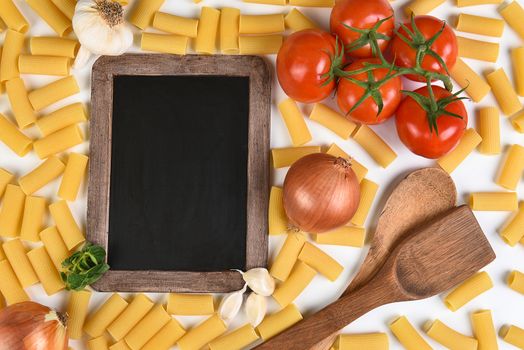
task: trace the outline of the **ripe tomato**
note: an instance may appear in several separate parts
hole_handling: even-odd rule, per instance
[[[325,31],[314,29],[306,29],[292,34],[285,40],[278,53],[276,62],[277,68],[277,74],[280,85],[286,94],[293,99],[305,103],[311,103],[321,101],[330,95],[335,88],[336,82],[334,77],[330,78],[328,75],[333,65],[341,65],[345,62],[337,62],[337,54],[340,54],[342,49],[340,44],[336,49],[337,44],[334,37]]]
[[[383,110],[377,115],[379,108],[376,102],[372,96],[368,97],[348,115],[350,118],[361,123],[368,124],[375,124],[382,123],[393,115],[398,106],[401,101],[401,95],[402,85],[401,78],[397,76],[387,81],[382,86],[370,86],[370,89],[378,93],[383,102]],[[337,100],[339,108],[347,115],[350,111],[365,93],[364,88],[345,78],[340,78],[337,90]],[[355,61],[344,69],[346,71],[354,71],[363,68],[365,63],[373,63],[380,64],[380,60],[376,58],[370,59],[363,59]],[[374,82],[382,80],[388,74],[388,69],[384,68],[379,68],[371,71]],[[368,82],[368,72],[350,76],[354,79],[364,82]]]
[[[444,62],[450,71],[455,63],[457,58],[458,52],[456,36],[450,26],[440,19],[430,16],[416,16],[413,21],[423,37],[413,35],[412,24],[409,22],[404,24],[412,33],[408,33],[402,27],[398,29],[398,34],[394,36],[390,46],[392,56],[395,58],[396,65],[403,67],[416,67],[417,49],[412,47],[402,40],[400,34],[414,43],[412,44],[427,52],[430,50],[437,54]],[[437,59],[429,54],[425,54],[420,66],[428,71],[446,74],[446,70]],[[444,27],[442,32],[434,42],[428,47],[428,41]],[[426,81],[423,77],[412,75],[405,76],[411,80],[420,81]]]
[[[391,6],[387,0],[338,0],[332,10],[330,20],[330,28],[332,33],[338,36],[345,46],[346,50],[350,56],[360,58],[366,58],[373,57],[370,45],[368,44],[360,48],[350,51],[348,50],[351,44],[360,38],[361,34],[346,27],[348,26],[360,29],[370,29],[379,21],[386,18],[391,17],[379,26],[377,33],[391,37],[394,29],[394,12]],[[384,51],[388,44],[388,40],[378,39],[380,50]]]
[[[462,101],[456,100],[443,107],[433,118],[436,118],[437,134],[435,130],[431,131],[429,125],[431,117],[427,113],[412,97],[407,96],[401,103],[396,112],[396,124],[397,132],[402,142],[415,154],[428,158],[438,158],[446,154],[454,148],[462,137],[467,126],[468,120],[467,112]],[[438,86],[433,86],[432,88],[436,101],[440,101],[451,98],[451,93],[444,89]],[[414,92],[426,97],[430,96],[428,86],[415,90]],[[441,112],[449,112],[461,116],[462,118],[445,114]]]

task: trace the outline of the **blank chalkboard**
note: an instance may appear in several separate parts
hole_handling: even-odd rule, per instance
[[[107,247],[107,262],[112,268],[94,287],[102,291],[146,291],[222,292],[241,289],[241,276],[232,269],[244,270],[267,264],[267,215],[270,79],[266,65],[260,58],[247,56],[211,56],[125,55],[117,58],[105,57],[98,60],[93,69],[91,158],[88,209],[88,239]]]

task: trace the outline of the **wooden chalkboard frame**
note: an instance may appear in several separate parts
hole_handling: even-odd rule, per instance
[[[249,77],[249,89],[248,164],[246,262],[246,269],[266,266],[268,253],[268,235],[269,148],[271,87],[271,76],[267,65],[262,58],[254,56],[205,56],[189,55],[183,56],[152,54],[128,54],[116,57],[106,56],[98,59],[93,66],[92,75],[92,110],[90,124],[90,159],[88,191],[87,226],[87,239],[108,249],[112,120],[113,98],[113,77],[121,75],[163,75],[232,76]],[[175,271],[123,271],[109,270],[99,281],[92,285],[95,290],[107,292],[229,292],[241,289],[244,283],[239,272],[233,271],[201,272]]]

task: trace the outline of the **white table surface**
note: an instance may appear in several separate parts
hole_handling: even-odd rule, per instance
[[[388,332],[392,349],[403,349],[387,328],[387,323],[399,315],[406,315],[418,329],[427,321],[438,318],[458,331],[471,335],[470,313],[480,309],[492,309],[497,330],[504,324],[514,324],[524,327],[524,297],[508,288],[505,283],[506,274],[513,269],[524,270],[524,250],[522,246],[512,248],[503,243],[496,231],[511,214],[502,212],[477,212],[475,214],[497,254],[498,258],[486,268],[494,281],[495,287],[454,313],[445,308],[440,296],[421,301],[392,304],[373,311],[346,327],[345,332]],[[380,184],[378,195],[366,224],[367,230],[372,231],[381,207],[387,195],[389,185],[411,170],[435,164],[412,154],[398,140],[393,120],[374,128],[398,154],[398,158],[386,170],[379,167],[353,140],[345,141],[321,126],[306,119],[314,140],[309,144],[327,146],[334,142],[369,168],[368,178]],[[321,247],[346,267],[339,279],[333,283],[322,277],[317,277],[295,302],[306,316],[338,298],[355,273],[367,252],[367,247],[363,249],[347,247],[323,246]],[[459,191],[459,204],[464,202],[471,191],[498,191],[503,190],[494,183],[494,178],[502,156],[484,156],[474,151],[452,175]],[[205,0],[197,5],[189,0],[167,0],[161,10],[179,15],[198,17],[201,6],[221,7],[226,6],[238,7],[246,14],[266,14],[287,12],[291,7],[245,4],[238,0]],[[507,25],[503,38],[478,38],[501,42],[501,54],[496,64],[464,59],[479,72],[502,66],[511,75],[509,50],[523,44]],[[36,166],[40,161],[33,152],[23,158],[19,158],[4,145],[0,143],[0,166],[20,176]],[[271,147],[286,147],[291,145],[288,134],[275,106],[285,96],[274,78],[271,141]],[[495,4],[459,9],[454,6],[454,1],[448,1],[431,14],[454,22],[454,16],[461,12],[498,17]],[[84,101],[89,107],[91,62],[86,68],[74,71],[83,92],[42,111],[46,113],[73,102]],[[67,292],[62,292],[48,298],[40,286],[29,287],[28,292],[33,300],[64,310],[67,300]],[[30,35],[56,35],[22,0],[14,0],[31,23]],[[516,143],[524,144],[521,135],[514,131],[506,118],[501,119],[502,142],[504,147]],[[302,12],[327,29],[330,9],[302,8]],[[85,227],[86,191],[85,184],[82,193],[76,202],[70,204],[79,223]],[[490,94],[480,103],[465,102],[470,116],[469,127],[476,125],[474,110],[478,107],[492,105],[496,102]],[[23,76],[29,88],[37,87],[55,79],[51,77]],[[55,200],[59,181],[55,181],[36,194]],[[270,260],[274,256],[284,240],[283,236],[270,238]],[[97,307],[108,297],[102,293],[94,293],[90,305],[91,310]],[[0,97],[0,113],[11,115],[7,98],[5,94]],[[287,169],[274,171],[273,181],[275,185],[281,186]],[[203,319],[192,317],[180,317],[181,322],[189,328]],[[71,150],[77,152],[89,152],[87,142]],[[232,329],[244,323],[244,318],[242,314],[230,325]],[[150,294],[155,301],[165,302],[166,296],[162,294]],[[72,341],[71,346],[76,349],[86,349],[80,342]],[[405,1],[396,0],[392,5],[397,9],[404,5]],[[135,47],[130,51],[138,51],[139,34],[136,30]],[[511,346],[500,341],[500,349],[511,349]],[[39,134],[33,127],[27,133],[35,137]],[[428,340],[435,349],[442,348],[438,343]],[[275,56],[266,58],[274,66]],[[270,310],[276,310],[275,302],[270,302]],[[519,196],[524,195],[524,187],[520,186]],[[308,114],[309,106],[302,106]],[[472,37],[476,36],[463,33],[461,35]],[[0,36],[0,44],[4,36],[3,32]],[[89,133],[86,124],[83,129]],[[334,105],[332,100],[326,102]]]

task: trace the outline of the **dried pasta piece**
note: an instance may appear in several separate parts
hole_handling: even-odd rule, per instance
[[[501,6],[498,10],[501,15],[504,19],[509,25],[520,37],[520,38],[524,40],[524,23],[521,18],[524,18],[524,10],[518,1],[512,1],[511,3]]]
[[[335,0],[289,0],[289,5],[293,6],[306,7],[333,7],[335,3]]]
[[[60,276],[51,259],[43,246],[32,250],[27,253],[27,257],[28,257],[45,291],[48,296],[55,294],[65,288],[65,286]]]
[[[101,337],[94,338],[87,341],[87,346],[89,350],[109,350],[108,339],[104,336],[99,336]]]
[[[471,193],[470,198],[470,206],[472,210],[483,211],[516,211],[518,208],[518,200],[516,192],[478,192],[476,193]]]
[[[64,57],[75,58],[79,49],[80,45],[78,41],[72,39],[56,37],[31,37],[29,41],[30,49],[31,54],[35,55],[56,56],[60,56]]]
[[[280,33],[285,30],[284,15],[282,14],[272,14],[268,15],[240,15],[239,26],[239,34],[261,34]]]
[[[243,36],[239,37],[239,53],[243,55],[264,55],[277,54],[283,42],[283,35],[261,35],[259,36]]]
[[[117,341],[125,340],[123,339],[133,328],[154,306],[153,302],[144,294],[137,294],[133,300],[107,328],[107,330],[112,337]]]
[[[209,315],[215,313],[214,300],[212,294],[186,294],[172,293],[168,295],[167,313],[174,315],[185,315],[189,316],[204,315]]]
[[[43,242],[45,248],[54,264],[57,269],[60,269],[64,260],[69,257],[70,253],[66,245],[56,227],[53,226],[46,229],[39,233],[40,240]]]
[[[31,196],[26,196],[25,202],[23,216],[20,233],[20,238],[27,241],[37,242],[40,241],[39,234],[42,228],[45,213],[47,206],[46,198]]]
[[[114,293],[97,310],[87,317],[87,319],[84,324],[84,330],[89,336],[94,337],[102,336],[107,327],[125,310],[128,305],[127,301],[122,298],[119,294]]]
[[[4,82],[9,80],[15,78],[19,77],[18,62],[18,57],[22,51],[24,43],[24,34],[18,32],[13,30],[9,29],[6,33],[4,41],[0,63],[0,82]]]
[[[0,236],[7,237],[18,237],[24,208],[25,200],[25,195],[19,186],[8,184],[6,188],[0,211]]]
[[[63,176],[58,192],[58,196],[63,199],[71,201],[75,201],[76,200],[81,183],[85,175],[88,162],[88,157],[82,154],[76,153],[70,153],[63,175]]]
[[[124,340],[123,339],[114,344],[109,347],[109,350],[131,350]]]
[[[268,216],[269,231],[269,235],[276,235],[285,234],[288,230],[288,219],[283,206],[283,194],[282,189],[274,186],[271,189],[270,196]]]
[[[23,54],[19,56],[18,65],[20,74],[44,75],[61,76],[69,76],[72,62],[70,58],[61,56],[28,55]]]
[[[0,19],[6,24],[7,28],[11,29],[20,33],[26,33],[29,29],[29,23],[19,10],[14,4],[13,0],[0,0]]]
[[[200,324],[193,328],[188,331],[183,337],[179,339],[177,343],[178,347],[182,350],[188,350],[199,349],[226,332],[227,331],[227,327],[225,323],[219,316],[215,314]]]
[[[3,248],[4,252],[16,275],[21,285],[25,288],[33,285],[39,282],[39,279],[28,258],[26,254],[26,249],[20,240],[21,239],[14,239],[3,243]]]
[[[198,19],[188,18],[174,15],[162,12],[156,12],[154,16],[152,26],[157,29],[165,32],[182,36],[193,38],[197,36],[198,23]]]
[[[516,131],[520,133],[524,133],[524,110],[515,115],[515,116],[511,118],[511,123],[513,127]]]
[[[67,309],[67,313],[69,317],[68,322],[68,330],[69,338],[77,340],[81,339],[83,334],[83,326],[87,315],[89,303],[91,296],[91,292],[87,290],[83,290],[79,291],[71,291],[68,305]]]
[[[250,3],[262,4],[271,5],[282,5],[282,6],[286,5],[287,0],[242,0],[243,2]]]
[[[518,96],[513,87],[510,81],[503,68],[500,68],[486,75],[487,82],[491,87],[498,104],[502,111],[506,116],[510,116],[516,113],[522,109],[522,105],[519,100]]]
[[[141,350],[167,350],[171,348],[186,332],[185,330],[176,319],[172,318],[166,325],[147,342]]]
[[[47,115],[40,118],[36,121],[36,125],[44,137],[49,135],[68,126],[86,121],[87,119],[86,113],[84,107],[82,103],[74,103],[59,109]]]
[[[33,144],[34,149],[37,155],[40,159],[44,159],[50,156],[57,154],[82,143],[83,141],[83,136],[80,128],[76,125],[72,125],[48,135],[41,139],[35,141]]]
[[[389,328],[406,350],[432,350],[432,348],[422,337],[412,325],[409,321],[405,316],[399,317],[389,324]]]
[[[37,167],[19,179],[19,184],[22,189],[26,195],[30,195],[37,191],[55,179],[64,172],[65,166],[56,156],[52,156],[48,158]]]
[[[331,281],[335,281],[340,275],[345,268],[334,259],[326,253],[319,248],[312,244],[306,241],[298,257],[298,259],[314,269],[318,272],[326,277]]]
[[[210,350],[241,350],[253,343],[260,338],[251,324],[247,324],[212,341],[209,345]]]
[[[454,289],[445,297],[444,302],[447,308],[452,311],[456,311],[475,298],[493,287],[493,282],[487,272],[483,271],[476,274],[469,278]]]
[[[275,258],[269,270],[271,276],[281,281],[285,281],[291,272],[306,241],[304,234],[297,232],[292,232],[287,235],[285,242]]]
[[[184,36],[168,34],[164,34],[150,33],[143,32],[141,39],[141,49],[145,51],[150,51],[182,55],[186,54],[189,38]]]
[[[505,326],[501,328],[500,333],[501,338],[506,342],[517,347],[521,349],[524,349],[524,329],[520,328],[516,326],[512,325],[513,326]]]
[[[80,228],[76,222],[68,206],[66,201],[62,200],[49,205],[49,210],[59,232],[68,249],[71,250],[75,248],[85,241],[85,237]]]
[[[522,294],[524,294],[524,273],[514,270],[509,275],[507,281],[509,287],[514,290]]]
[[[363,178],[367,175],[368,169],[352,157],[351,157],[339,147],[334,143],[330,147],[325,153],[332,155],[336,157],[341,157],[350,161],[352,168],[356,175],[359,182],[361,182]]]
[[[64,14],[71,20],[72,20],[75,11],[76,1],[77,0],[51,0],[60,11]]]
[[[353,137],[370,155],[376,162],[384,168],[388,167],[397,157],[397,155],[389,145],[381,138],[369,127],[366,125],[362,124],[357,127],[355,134],[354,132]]]
[[[483,41],[457,36],[458,56],[468,58],[480,60],[490,62],[496,62],[498,58],[499,54],[499,44],[490,42]]]
[[[216,43],[218,27],[219,27],[220,10],[208,7],[203,7],[201,11],[201,16],[199,21],[197,35],[195,41],[195,51],[200,54],[214,54],[216,49]]]
[[[273,167],[278,168],[288,167],[292,165],[296,161],[301,158],[307,155],[321,152],[321,146],[303,146],[301,147],[296,147],[282,148],[272,149]]]
[[[161,7],[165,0],[139,0],[129,15],[129,22],[133,24],[142,30],[148,27],[152,23],[154,15]]]
[[[363,179],[360,184],[360,201],[357,210],[354,215],[350,221],[353,225],[358,226],[363,226],[365,223],[377,192],[378,190],[378,184],[375,183],[367,179]]]
[[[156,304],[129,332],[124,339],[128,346],[133,350],[137,350],[142,349],[145,344],[171,320],[171,318],[162,305]]]
[[[490,310],[481,310],[471,314],[471,319],[473,331],[475,337],[478,341],[479,349],[492,350],[498,350],[497,340],[497,336],[493,322],[492,314]]]
[[[8,260],[4,259],[5,260],[0,261],[0,276],[3,276],[0,279],[0,292],[5,298],[6,305],[10,305],[30,300],[27,294],[21,285],[16,276]]]
[[[20,157],[24,156],[31,150],[33,142],[30,138],[25,135],[13,124],[3,115],[0,112],[0,141],[2,142]]]
[[[341,350],[365,349],[368,350],[385,350],[389,349],[389,341],[388,336],[384,333],[369,333],[365,334],[341,334],[338,339],[338,349]]]
[[[307,29],[315,29],[319,27],[310,19],[298,10],[299,9],[294,8],[284,17],[285,22],[285,26],[293,32],[295,32]]]
[[[456,3],[457,7],[464,7],[480,5],[493,4],[500,4],[505,0],[457,0]]]
[[[67,36],[72,30],[72,24],[70,19],[65,15],[49,0],[26,0],[27,4],[61,37]]]
[[[488,94],[491,89],[490,85],[479,75],[474,71],[463,61],[458,58],[456,62],[450,71],[450,75],[457,83],[461,88],[465,88],[466,93],[469,95],[474,102],[479,102]]]
[[[298,308],[294,304],[290,304],[276,313],[266,316],[262,322],[256,327],[258,333],[264,341],[268,340],[289,328],[304,318],[302,316]]]
[[[287,98],[278,104],[278,108],[287,128],[292,141],[294,147],[301,146],[308,142],[312,140],[312,137],[303,116],[294,100]]]
[[[0,168],[0,199],[4,194],[5,190],[8,184],[13,180],[14,176],[14,175],[4,169]]]
[[[412,15],[416,16],[428,14],[433,10],[445,2],[445,0],[412,0],[405,8],[405,14],[409,17]]]
[[[478,341],[471,337],[466,336],[450,328],[446,325],[437,319],[433,322],[428,322],[424,327],[426,332],[429,337],[446,347],[450,349],[477,350],[478,345]]]
[[[478,133],[473,129],[467,129],[463,136],[455,148],[450,152],[437,160],[438,165],[444,170],[450,174],[455,170],[476,147],[480,143],[482,139]]]
[[[227,54],[239,54],[239,27],[240,9],[227,7],[221,9],[220,28],[220,49],[222,53]]]
[[[319,123],[325,127],[329,129],[345,140],[349,139],[351,135],[357,127],[357,125],[339,113],[325,105],[320,103],[316,103],[313,108],[311,112],[309,117],[310,119]]]
[[[517,94],[520,96],[524,96],[524,47],[518,47],[520,48],[515,48],[511,50],[511,54],[513,70],[516,89]]]
[[[488,155],[499,154],[501,149],[500,140],[500,115],[499,110],[495,107],[484,107],[479,110],[479,115],[478,119],[479,123],[479,135],[481,136],[482,140],[478,147],[480,153]]]
[[[15,78],[8,80],[5,84],[7,95],[9,99],[13,113],[17,123],[20,128],[24,129],[34,124],[36,120],[36,116],[34,112],[31,104],[28,98],[28,94],[23,80],[19,78]]]
[[[500,19],[473,15],[461,13],[458,17],[456,27],[457,30],[470,33],[489,36],[497,37],[501,37],[503,33],[504,29],[504,21]]]
[[[499,185],[507,189],[512,190],[516,190],[518,183],[521,179],[524,168],[524,147],[517,144],[514,144],[509,147],[508,151],[498,175],[495,182]]]
[[[81,92],[78,84],[73,76],[69,76],[53,82],[49,84],[29,92],[28,97],[35,111],[38,111],[68,97]]]
[[[314,234],[313,239],[317,244],[334,245],[357,247],[363,247],[365,243],[366,233],[366,229],[362,227],[350,226],[344,226],[335,230],[320,234]]]
[[[297,260],[292,271],[286,280],[278,286],[272,296],[279,305],[284,308],[293,302],[310,283],[317,273],[314,269],[305,263],[299,260]]]

